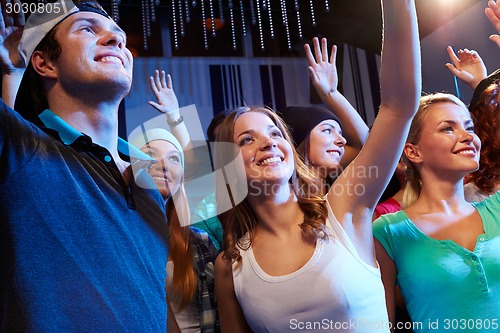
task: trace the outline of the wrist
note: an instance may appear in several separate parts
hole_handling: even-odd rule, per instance
[[[2,66],[1,71],[3,76],[18,77],[22,77],[25,71],[25,68],[21,68],[13,67],[3,68]]]
[[[340,92],[337,90],[332,90],[326,93],[327,94],[323,94],[322,93],[321,98],[324,102],[328,100],[334,100],[340,96]]]
[[[178,108],[170,110],[166,112],[165,111],[166,118],[167,116],[167,121],[174,121],[178,119],[181,115],[180,116],[180,112]]]
[[[184,120],[182,115],[179,115],[179,117],[174,119],[169,119],[167,116],[167,123],[170,127],[174,127],[182,123]]]

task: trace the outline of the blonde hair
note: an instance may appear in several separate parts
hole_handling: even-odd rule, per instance
[[[295,149],[288,129],[284,122],[274,111],[264,107],[244,107],[233,110],[221,124],[216,141],[233,143],[234,131],[234,124],[241,115],[251,112],[261,113],[269,117],[282,134],[284,139],[290,144],[294,159],[294,173],[290,179],[290,183],[294,192],[298,199],[299,205],[304,214],[304,221],[299,225],[306,236],[313,236],[322,239],[326,239],[327,235],[325,227],[326,218],[328,214],[324,197],[318,196],[320,188],[314,173],[307,167]],[[224,221],[224,258],[241,264],[241,257],[239,249],[247,249],[251,244],[251,236],[248,244],[243,244],[241,239],[244,235],[253,231],[257,223],[257,217],[246,198],[229,211]],[[215,149],[216,156],[215,161],[217,169],[223,167],[227,158],[227,150]]]
[[[451,103],[468,110],[466,105],[461,100],[455,96],[447,93],[434,93],[421,97],[418,110],[412,121],[406,143],[408,143],[416,145],[420,141],[425,118],[431,106],[440,103]],[[407,181],[404,190],[402,205],[404,209],[414,203],[419,197],[421,190],[421,177],[416,167],[408,158],[405,154],[402,154],[403,160],[406,165],[407,165],[406,176]]]

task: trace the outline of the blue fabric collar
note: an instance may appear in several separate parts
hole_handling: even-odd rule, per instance
[[[78,131],[72,127],[65,121],[50,110],[46,108],[43,112],[38,115],[40,119],[47,128],[57,131],[60,137],[62,142],[66,145],[70,145],[74,143],[77,139],[84,136],[83,133]],[[118,137],[118,149],[119,153],[123,154],[132,158],[141,160],[150,161],[155,161],[153,158],[139,150],[135,146],[131,145],[124,140]]]

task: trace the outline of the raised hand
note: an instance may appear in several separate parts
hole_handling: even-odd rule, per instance
[[[327,42],[326,38],[322,38],[321,43],[321,47],[318,37],[313,37],[314,53],[314,57],[309,45],[305,43],[304,47],[309,64],[309,71],[312,83],[315,88],[322,98],[331,93],[337,91],[338,83],[338,72],[335,64],[337,48],[333,45],[330,57],[328,55]]]
[[[12,9],[10,13],[7,13],[8,8],[6,3],[10,3],[13,5],[22,1],[16,0],[12,3],[10,1],[2,0],[1,2],[0,17],[0,66],[3,75],[7,75],[17,71],[24,71],[25,67],[18,52],[18,48],[25,22],[23,11],[18,11],[21,13],[15,13]]]
[[[369,129],[359,114],[345,97],[338,90],[338,74],[336,66],[336,54],[337,50],[336,45],[332,47],[330,57],[328,53],[327,42],[325,38],[321,38],[321,47],[319,39],[313,37],[314,56],[308,43],[304,46],[309,64],[309,71],[312,83],[324,103],[341,121],[343,135],[347,142],[344,155],[340,162],[342,167],[346,167],[359,153],[368,136]]]
[[[178,101],[173,89],[172,80],[170,74],[166,75],[165,71],[155,70],[154,75],[150,77],[150,83],[151,89],[157,100],[157,102],[153,101],[148,101],[148,103],[160,112],[165,114],[172,133],[179,141],[186,154],[187,150],[191,149],[192,144],[190,138],[186,125],[181,116]],[[186,161],[194,157],[185,155]]]
[[[500,34],[500,7],[497,3],[496,1],[490,0],[488,2],[488,6],[485,10],[485,13],[488,18],[498,33]],[[500,36],[497,34],[493,34],[488,38],[492,41],[497,44],[498,47],[500,47]]]
[[[447,51],[452,62],[444,64],[450,71],[453,74],[462,81],[469,85],[474,90],[480,82],[487,76],[487,70],[483,61],[477,52],[473,50],[463,49],[458,50],[456,54],[451,46],[447,46]]]
[[[173,89],[172,80],[170,74],[166,75],[164,71],[155,70],[154,75],[150,77],[150,83],[151,89],[155,96],[158,102],[152,101],[147,102],[161,113],[165,113],[167,117],[174,116],[174,113],[179,114],[179,106],[178,101]]]

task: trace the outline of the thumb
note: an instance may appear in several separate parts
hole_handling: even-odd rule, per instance
[[[153,101],[148,101],[148,104],[155,108],[156,109],[161,112],[163,112],[165,111],[162,111],[161,106],[157,103]]]
[[[450,63],[446,63],[445,66],[453,75],[457,76],[461,73],[460,72],[454,65]]]
[[[489,39],[493,42],[500,48],[500,36],[496,34],[489,36]]]

